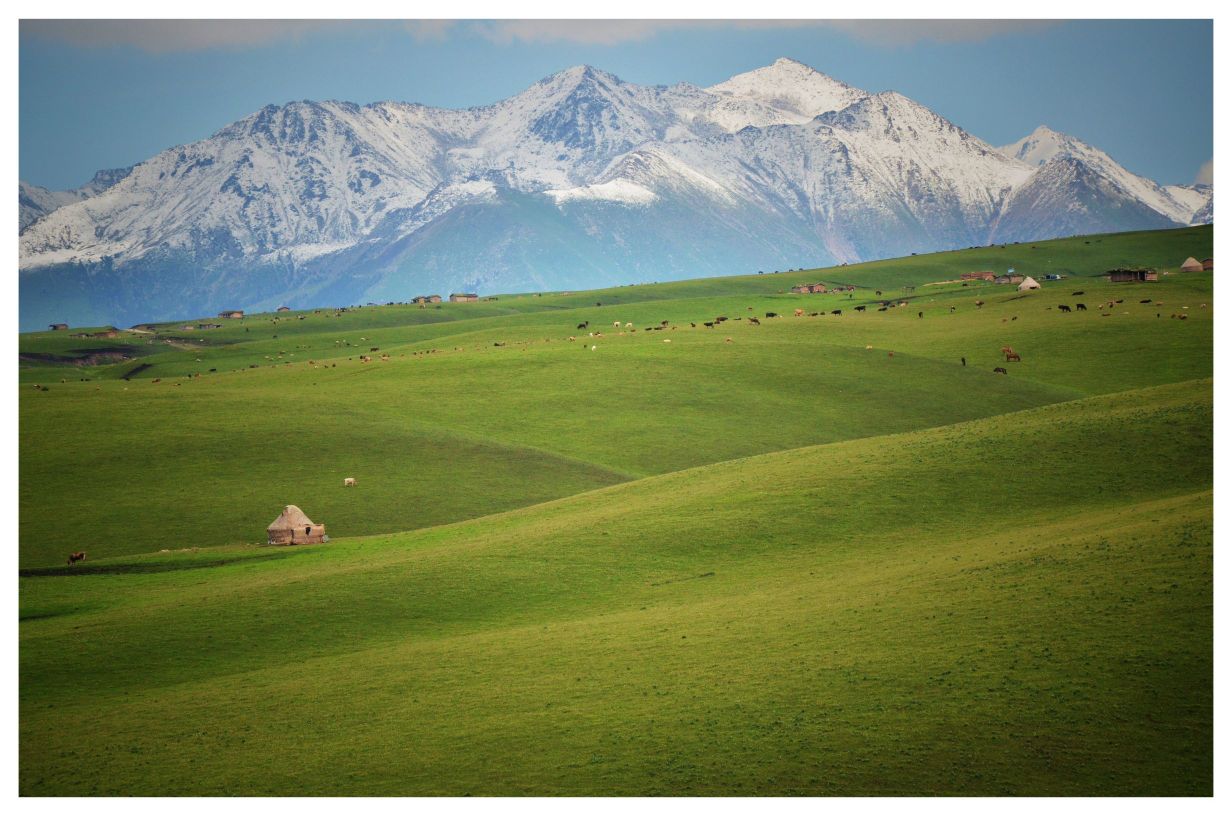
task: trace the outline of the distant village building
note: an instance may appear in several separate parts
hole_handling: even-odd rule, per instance
[[[219,329],[223,327],[222,324],[210,323],[201,323],[197,325],[197,329],[204,330],[215,329]]]
[[[1201,263],[1203,271],[1213,271],[1213,258],[1206,258]]]
[[[119,331],[114,327],[108,327],[96,332],[85,332],[71,335],[76,338],[91,339],[111,339],[119,336]]]
[[[1018,291],[1027,291],[1041,288],[1040,284],[1029,276],[1024,278],[1018,286]]]
[[[287,505],[279,516],[267,528],[268,544],[289,545],[320,543],[325,542],[325,526],[321,524],[314,524],[301,509],[294,505]]]
[[[440,295],[434,294],[433,295],[421,296],[417,296],[411,301],[415,304],[421,304],[440,303],[442,299]]]
[[[285,305],[277,307],[276,312],[287,312],[291,311],[290,307]]]
[[[1143,268],[1118,268],[1120,269],[1109,270],[1107,274],[1110,282],[1135,282],[1158,281],[1158,274],[1156,270]]]
[[[64,331],[68,330],[69,326],[67,323],[54,323],[49,325],[49,329],[53,331]]]
[[[474,302],[479,300],[479,296],[475,293],[454,293],[449,296],[450,302]]]
[[[994,283],[1003,285],[1008,284],[1012,285],[1022,283],[1024,280],[1024,276],[1017,274],[1007,274],[1005,275],[999,275],[994,278]]]
[[[217,317],[225,319],[242,319],[244,316],[244,310],[227,310],[219,313]]]
[[[961,274],[960,279],[966,281],[979,280],[990,281],[994,281],[996,277],[995,272],[988,270],[983,271],[967,272]]]
[[[811,284],[800,284],[792,287],[791,292],[799,294],[820,293],[825,293],[828,287],[822,283],[813,283]]]
[[[1203,267],[1202,263],[1192,257],[1188,257],[1180,268],[1182,272],[1198,272],[1203,271]]]

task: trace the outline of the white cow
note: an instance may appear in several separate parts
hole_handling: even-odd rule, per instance
[[[344,480],[344,487],[352,487],[356,486],[356,479],[353,477],[345,477]]]

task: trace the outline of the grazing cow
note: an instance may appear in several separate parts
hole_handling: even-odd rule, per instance
[[[1080,290],[1081,291],[1077,291],[1073,292],[1071,296],[1078,297],[1076,296],[1081,296],[1085,294],[1085,292]]]
[[[668,320],[664,320],[662,321],[661,321],[660,325],[665,327],[669,325],[669,321]]]
[[[733,342],[731,337],[726,337],[725,340],[726,343],[731,343]]]
[[[922,319],[923,315],[923,312],[921,311],[919,312],[918,313],[918,317]]]
[[[780,315],[774,312],[766,312],[765,315],[766,318],[776,318]]]
[[[616,329],[621,327],[621,322],[619,321],[614,321],[613,325]]]
[[[719,323],[725,322],[729,319],[725,316],[717,316],[714,320],[714,322]]]
[[[696,328],[696,323],[692,322],[690,322],[690,326],[693,328]]]
[[[67,564],[70,566],[79,561],[84,561],[86,558],[86,552],[82,551],[80,552],[73,552],[68,557]]]
[[[888,307],[886,306],[882,306],[876,311],[880,312],[884,312],[887,311]]]
[[[876,296],[880,296],[882,295],[882,291],[880,290],[876,290],[875,292]]]
[[[344,487],[352,487],[356,486],[356,481],[354,477],[345,477],[344,480]]]
[[[1087,307],[1082,303],[1076,303],[1075,308],[1079,311],[1086,311]]]
[[[1007,375],[1009,371],[1003,367],[997,367],[993,369],[993,373],[997,373]]]
[[[861,305],[854,308],[854,310],[858,312],[863,312],[867,309],[865,305]]]
[[[893,351],[889,351],[888,353],[888,357],[891,358],[895,357],[894,356],[894,352]]]
[[[976,300],[974,304],[978,307],[976,308],[980,308],[984,305],[984,301],[980,300]]]
[[[1021,362],[1021,357],[1019,353],[1015,352],[1010,352],[1005,355],[1006,357],[1006,362],[1010,362],[1013,361],[1017,362]]]
[[[1140,304],[1149,304],[1153,301],[1149,298],[1141,300],[1140,299]]]
[[[576,328],[580,330],[588,328],[590,322],[586,321],[578,324]]]
[[[708,328],[712,328],[714,327],[714,323],[712,322],[704,322],[704,326]]]
[[[754,317],[750,317],[748,320],[750,324],[760,326],[760,320]]]
[[[794,310],[794,316],[799,317],[804,315],[804,310],[800,308],[798,308]]]
[[[829,313],[832,314],[830,315],[841,316],[842,312],[842,310],[833,310]]]
[[[626,322],[625,324],[625,328],[632,328],[633,326],[634,325],[630,322]]]
[[[1058,305],[1058,308],[1061,312],[1068,313],[1072,311],[1068,305],[1060,304],[1062,305]]]

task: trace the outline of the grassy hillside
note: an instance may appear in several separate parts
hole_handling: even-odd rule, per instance
[[[251,316],[218,329],[183,331],[184,323],[99,338],[47,332],[19,336],[20,792],[25,795],[280,794],[836,794],[1209,795],[1213,788],[1213,274],[1175,271],[1186,255],[1211,256],[1211,227],[981,248],[829,269],[419,307],[395,306]],[[330,544],[295,549],[264,546],[265,526],[290,502],[329,528]],[[961,272],[1010,267],[1035,276],[1067,274],[1036,292],[953,281]],[[1122,264],[1170,271],[1158,283],[1110,284],[1099,273]],[[819,280],[857,286],[854,292],[793,296],[791,284]],[[86,563],[64,566],[74,550],[89,552]]]
[[[855,313],[853,305],[878,302],[875,286],[985,264],[984,256],[1001,250],[974,250],[815,273],[861,277],[867,287],[852,294],[798,295],[754,294],[750,287],[783,287],[764,276],[639,287],[599,294],[512,298],[422,310],[412,307],[368,308],[333,316],[247,318],[244,326],[173,336],[143,335],[113,341],[139,349],[170,348],[118,366],[72,367],[64,384],[33,368],[22,392],[20,562],[26,566],[55,564],[71,549],[104,556],[181,547],[257,541],[284,504],[295,502],[336,536],[369,535],[474,518],[622,481],[775,450],[924,428],[1090,395],[1208,376],[1212,367],[1211,274],[1172,275],[1155,284],[1110,284],[1100,279],[1068,279],[1026,296],[1006,286],[925,286],[894,296],[909,305]],[[1006,248],[1061,257],[1097,246],[1137,246],[1143,236],[1127,235]],[[73,339],[51,333],[21,338],[26,353],[71,353]],[[993,374],[1006,344],[1023,354],[1007,377]],[[1182,237],[1209,236],[1209,229],[1156,234],[1168,253]],[[113,376],[150,365],[132,380],[71,381],[71,375]],[[1055,306],[1086,301],[1088,312],[1060,313]],[[700,325],[719,314],[733,318],[715,330]],[[207,342],[190,353],[165,342]],[[343,491],[346,476],[358,478],[359,489]],[[795,307],[826,316],[794,318]],[[674,329],[646,332],[666,319]],[[640,301],[612,305],[624,293]],[[1100,302],[1126,301],[1101,311]]]
[[[1204,380],[1104,396],[913,433],[806,448],[684,471],[466,523],[309,549],[238,548],[113,559],[78,569],[31,570],[21,580],[21,789],[24,794],[188,793],[1057,794],[1209,794],[1211,790],[1211,382]]]

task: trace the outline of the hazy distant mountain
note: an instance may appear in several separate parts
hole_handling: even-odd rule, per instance
[[[22,184],[21,321],[24,329],[63,319],[76,324],[172,319],[234,308],[254,309],[408,299],[415,294],[465,289],[487,292],[596,286],[852,261],[1001,241],[1184,224],[1211,216],[1210,187],[1164,187],[1126,171],[1100,150],[1043,127],[1007,148],[994,148],[897,92],[867,94],[794,61],[785,59],[711,87],[643,87],[585,65],[561,72],[496,105],[453,111],[405,103],[296,102],[264,108],[197,143],[171,149],[77,191],[54,193]]]

